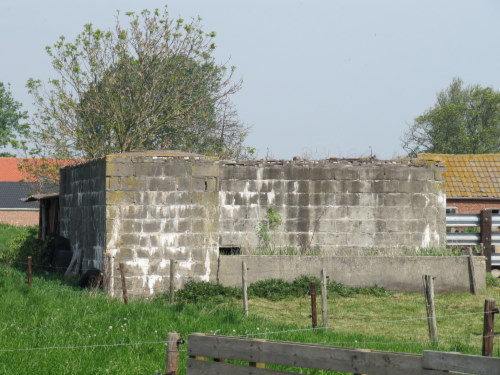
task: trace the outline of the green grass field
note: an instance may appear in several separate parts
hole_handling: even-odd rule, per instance
[[[82,290],[66,285],[58,279],[43,274],[35,277],[31,288],[27,286],[24,273],[0,265],[0,374],[154,374],[165,370],[165,340],[168,332],[179,332],[185,340],[188,334],[194,332],[215,333],[223,335],[250,335],[255,338],[327,344],[332,345],[420,353],[427,348],[475,354],[480,354],[480,344],[483,296],[473,296],[462,294],[441,296],[437,298],[437,315],[458,315],[437,319],[442,341],[438,346],[428,343],[423,303],[420,295],[398,294],[382,297],[365,296],[347,297],[333,296],[329,303],[332,329],[327,330],[284,332],[310,326],[308,301],[307,297],[287,299],[277,302],[256,298],[250,300],[250,316],[246,317],[241,313],[240,300],[235,299],[216,304],[204,303],[167,305],[164,299],[155,299],[148,301],[133,301],[127,306],[117,299],[110,299],[99,292]],[[182,348],[180,374],[185,374],[186,344]],[[498,297],[500,288],[495,287],[488,289],[488,297]],[[311,371],[303,373],[326,374],[330,372]],[[494,354],[500,356],[498,344]]]

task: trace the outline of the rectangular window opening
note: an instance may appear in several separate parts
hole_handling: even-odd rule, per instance
[[[231,246],[229,247],[219,247],[219,254],[222,255],[241,255],[241,247]]]

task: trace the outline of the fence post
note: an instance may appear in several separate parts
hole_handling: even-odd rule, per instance
[[[312,328],[316,328],[317,326],[317,313],[316,294],[316,283],[311,281],[310,286],[311,303],[311,307],[312,315],[311,313],[312,323]]]
[[[468,264],[470,281],[471,290],[472,294],[476,295],[477,293],[477,286],[475,277],[475,273],[474,262],[473,253],[471,248],[469,248],[468,260]]]
[[[170,259],[170,265],[169,284],[169,303],[172,304],[175,302],[175,261],[172,259]]]
[[[107,251],[105,254],[103,277],[104,276],[103,288],[107,293],[108,295],[112,295],[111,290],[110,292],[112,274],[111,270],[112,270],[111,260],[111,256]]]
[[[483,246],[484,250],[484,255],[486,258],[486,271],[491,273],[491,255],[493,251],[492,240],[492,209],[485,209],[480,211],[480,235],[481,241],[480,241]]]
[[[243,301],[243,307],[244,313],[247,317],[249,312],[248,299],[248,295],[247,274],[247,269],[246,262],[242,262],[242,281]]]
[[[265,363],[255,362],[249,362],[249,367],[262,368],[266,368]]]
[[[427,319],[428,323],[429,335],[431,342],[437,342],[438,340],[437,327],[435,311],[434,298],[434,287],[433,280],[434,278],[430,275],[423,275],[422,277],[424,292],[425,299],[426,303]]]
[[[28,256],[28,266],[27,275],[28,279],[27,282],[29,286],[32,286],[32,256]]]
[[[327,303],[327,282],[326,273],[324,268],[322,268],[321,273],[321,285],[322,311],[322,315],[323,327],[328,328],[328,324]]]
[[[484,306],[484,320],[483,333],[482,352],[482,356],[493,356],[494,327],[494,315],[500,311],[495,307],[495,299],[486,299]]]
[[[126,284],[125,273],[125,264],[123,263],[119,263],[119,268],[120,272],[121,280],[123,295],[123,299],[125,304],[128,304],[128,296]]]
[[[176,333],[169,333],[168,336],[167,360],[166,369],[166,375],[177,375],[178,370],[179,356],[179,345],[181,342],[180,334]]]

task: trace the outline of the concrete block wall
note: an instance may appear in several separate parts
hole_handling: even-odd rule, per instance
[[[447,293],[456,292],[469,293],[471,289],[471,276],[468,263],[468,257],[421,256],[407,257],[390,257],[368,256],[350,257],[286,256],[223,256],[219,262],[218,282],[226,286],[241,287],[241,264],[245,260],[248,270],[248,280],[249,284],[268,279],[282,279],[290,282],[302,275],[320,276],[323,267],[330,280],[340,282],[348,286],[356,286],[367,287],[377,285],[393,291],[404,292],[422,292],[422,275],[428,274],[436,277],[434,284],[437,293]],[[474,257],[475,281],[479,293],[484,293],[486,289],[486,270],[484,257]]]
[[[377,249],[383,249],[391,254],[396,254],[403,249],[445,246],[445,196],[440,185],[442,181],[442,168],[431,165],[386,162],[328,161],[271,161],[222,164],[220,199],[221,212],[220,227],[220,246],[241,248],[243,254],[250,254],[260,245],[256,230],[259,221],[265,218],[267,208],[272,207],[281,215],[284,224],[275,231],[274,245],[278,247],[293,247],[305,254],[310,251],[326,255],[354,255]]]
[[[119,262],[123,262],[126,266],[128,291],[131,296],[146,296],[167,290],[169,286],[169,271],[171,258],[176,261],[176,278],[177,286],[189,279],[208,281],[216,272],[218,254],[219,212],[218,202],[219,170],[217,162],[198,156],[172,152],[160,154],[134,153],[106,157],[106,247],[112,258],[110,294],[120,296],[121,290],[120,277],[117,270]]]
[[[61,177],[61,235],[69,238],[73,249],[82,249],[82,270],[97,268],[108,272],[109,294],[119,296],[121,291],[118,263],[125,262],[130,296],[146,296],[168,290],[170,260],[177,262],[175,279],[178,287],[190,279],[216,282],[220,247],[239,247],[245,255],[259,247],[256,231],[257,224],[265,217],[267,208],[272,207],[282,216],[283,223],[276,232],[275,246],[290,246],[304,253],[311,251],[327,255],[354,255],[376,249],[390,250],[395,254],[403,249],[445,245],[445,198],[440,186],[442,170],[432,165],[400,164],[393,162],[287,161],[231,162],[214,160],[198,155],[167,151],[121,153],[83,164],[64,168]],[[103,267],[104,253],[109,254],[109,267]]]
[[[93,268],[103,270],[103,256],[105,249],[106,224],[105,191],[105,180],[104,176],[105,166],[104,158],[85,163],[66,167],[61,170],[60,181],[60,211],[59,215],[60,225],[60,235],[69,239],[75,255],[81,251],[81,258],[76,260],[82,264],[76,268],[83,272]]]

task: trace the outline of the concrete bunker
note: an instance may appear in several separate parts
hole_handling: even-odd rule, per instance
[[[118,295],[119,275],[116,269],[120,261],[126,263],[129,295],[146,296],[168,289],[170,258],[177,262],[176,282],[180,285],[189,279],[217,281],[220,254],[250,254],[260,244],[255,228],[271,206],[282,217],[283,225],[274,232],[276,243],[296,248],[300,252],[310,248],[322,255],[358,255],[376,249],[388,249],[395,255],[407,249],[445,245],[445,195],[441,188],[443,167],[416,161],[392,161],[356,160],[288,161],[266,160],[240,162],[217,160],[204,156],[172,151],[149,151],[118,154],[61,169],[60,187],[60,234],[70,240],[73,257],[68,271],[83,273],[91,269],[106,270],[105,283],[110,295]]]

